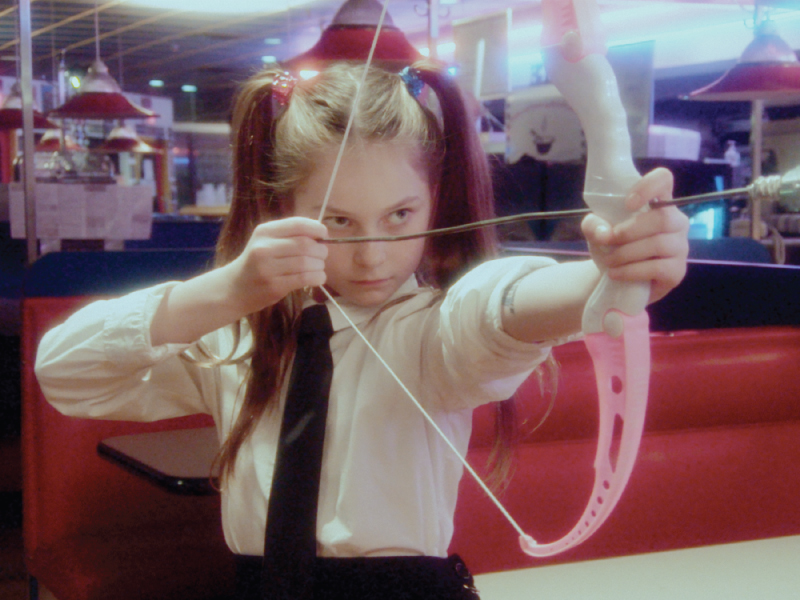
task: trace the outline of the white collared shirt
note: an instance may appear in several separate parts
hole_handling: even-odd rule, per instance
[[[453,530],[453,517],[463,465],[337,310],[329,305],[334,332],[331,342],[334,366],[323,459],[317,526],[319,553],[324,556],[424,555],[446,556]],[[533,270],[553,263],[548,258],[518,257],[492,260],[472,270],[442,297],[410,280],[393,296],[408,298],[381,310],[342,303],[342,307],[463,456],[467,452],[473,407],[508,398],[546,356],[554,342],[528,345],[505,334],[501,326],[502,295],[509,285]],[[125,420],[150,421],[201,412],[212,414],[221,440],[231,431],[243,399],[247,362],[208,369],[184,362],[177,355],[186,345],[150,346],[149,327],[164,292],[176,283],[166,283],[113,300],[94,302],[45,335],[38,350],[36,372],[45,396],[59,411],[72,416]],[[227,544],[237,554],[262,555],[265,524],[285,389],[279,410],[269,411],[239,450],[234,475],[227,483],[222,498],[222,519]],[[223,328],[202,338],[216,355],[226,356],[232,347],[231,328]],[[242,351],[250,345],[249,333],[242,342]]]

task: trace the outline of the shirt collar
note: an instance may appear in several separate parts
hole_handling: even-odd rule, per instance
[[[338,298],[335,300],[357,327],[368,321],[378,313],[382,306],[368,307],[359,306]],[[329,311],[334,332],[348,328],[350,325],[343,315],[341,311],[328,300],[326,303]],[[415,292],[419,287],[416,276],[412,275],[409,279],[404,282],[392,296],[387,301],[387,303],[392,301],[402,296]]]

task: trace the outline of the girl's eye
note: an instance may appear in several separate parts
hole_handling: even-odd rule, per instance
[[[400,209],[393,212],[390,216],[390,221],[395,224],[401,223],[407,220],[411,214],[412,211],[409,209]]]
[[[350,220],[348,218],[340,216],[335,216],[333,217],[329,217],[325,220],[327,225],[336,228],[340,229],[346,227],[350,224]]]

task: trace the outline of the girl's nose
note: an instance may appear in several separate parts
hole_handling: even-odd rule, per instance
[[[356,244],[356,248],[354,254],[354,260],[359,266],[371,268],[378,266],[386,259],[385,242],[364,242]]]

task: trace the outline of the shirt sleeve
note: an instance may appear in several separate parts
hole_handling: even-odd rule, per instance
[[[35,371],[41,388],[48,401],[63,414],[80,417],[138,421],[151,421],[197,413],[211,413],[203,398],[203,374],[177,356],[188,345],[170,344],[154,347],[150,344],[150,327],[154,314],[165,294],[177,282],[172,282],[135,292],[117,299],[96,301],[79,310],[62,323],[45,334],[38,347]]]
[[[474,407],[482,403],[504,400],[510,397],[540,363],[548,357],[551,347],[575,338],[569,338],[532,343],[523,342],[508,335],[502,328],[502,303],[505,292],[513,283],[537,269],[555,264],[554,260],[544,257],[511,257],[489,261],[472,270],[449,289],[440,307],[438,332],[441,354],[427,364],[435,364],[440,361],[438,375],[431,373],[431,378],[438,381],[438,385],[451,391],[441,395],[442,401],[450,410]]]

